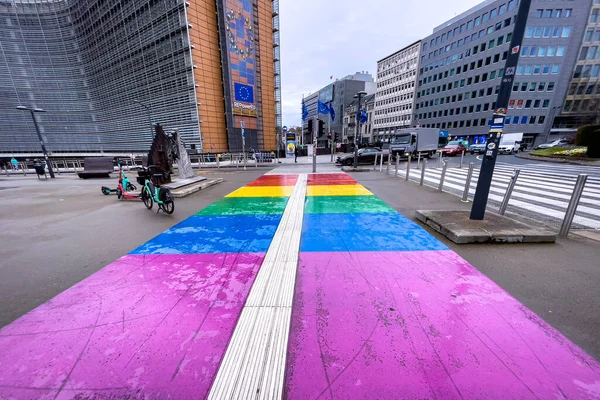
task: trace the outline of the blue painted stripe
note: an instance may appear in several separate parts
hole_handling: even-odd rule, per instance
[[[301,246],[301,252],[363,251],[413,251],[436,250],[447,250],[448,248],[425,230],[409,219],[398,213],[353,213],[351,214],[305,214],[304,219]]]
[[[133,251],[129,254],[202,254],[250,252],[266,252],[271,242],[281,218],[279,214],[268,214],[264,215],[248,215],[226,216],[215,215],[209,216],[193,216],[170,229],[162,233]]]

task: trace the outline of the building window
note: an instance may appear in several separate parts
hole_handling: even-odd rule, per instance
[[[538,123],[539,124],[543,124],[545,121],[545,116],[539,116]]]
[[[542,107],[542,108],[547,109],[549,107],[550,101],[549,99],[545,99],[547,100],[543,100]]]

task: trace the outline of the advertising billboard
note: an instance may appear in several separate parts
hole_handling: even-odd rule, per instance
[[[292,158],[295,154],[296,142],[296,136],[295,132],[289,132],[287,133],[286,134],[286,155]]]

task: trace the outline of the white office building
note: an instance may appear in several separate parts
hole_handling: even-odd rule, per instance
[[[396,130],[413,126],[418,122],[413,120],[413,111],[415,98],[416,84],[421,45],[421,41],[418,41],[378,61],[377,66],[377,89],[375,101],[373,128],[373,140],[386,142]]]

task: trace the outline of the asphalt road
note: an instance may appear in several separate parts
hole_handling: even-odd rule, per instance
[[[0,178],[0,195],[2,199],[0,210],[0,327],[7,324],[87,277],[182,220],[265,173],[269,170],[261,168],[248,170],[209,171],[211,177],[222,177],[226,181],[206,190],[175,201],[175,212],[172,216],[147,210],[140,201],[118,201],[115,195],[107,196],[101,195],[100,186],[116,186],[117,178],[81,180],[69,173],[53,180],[39,180],[34,177],[20,177]]]

